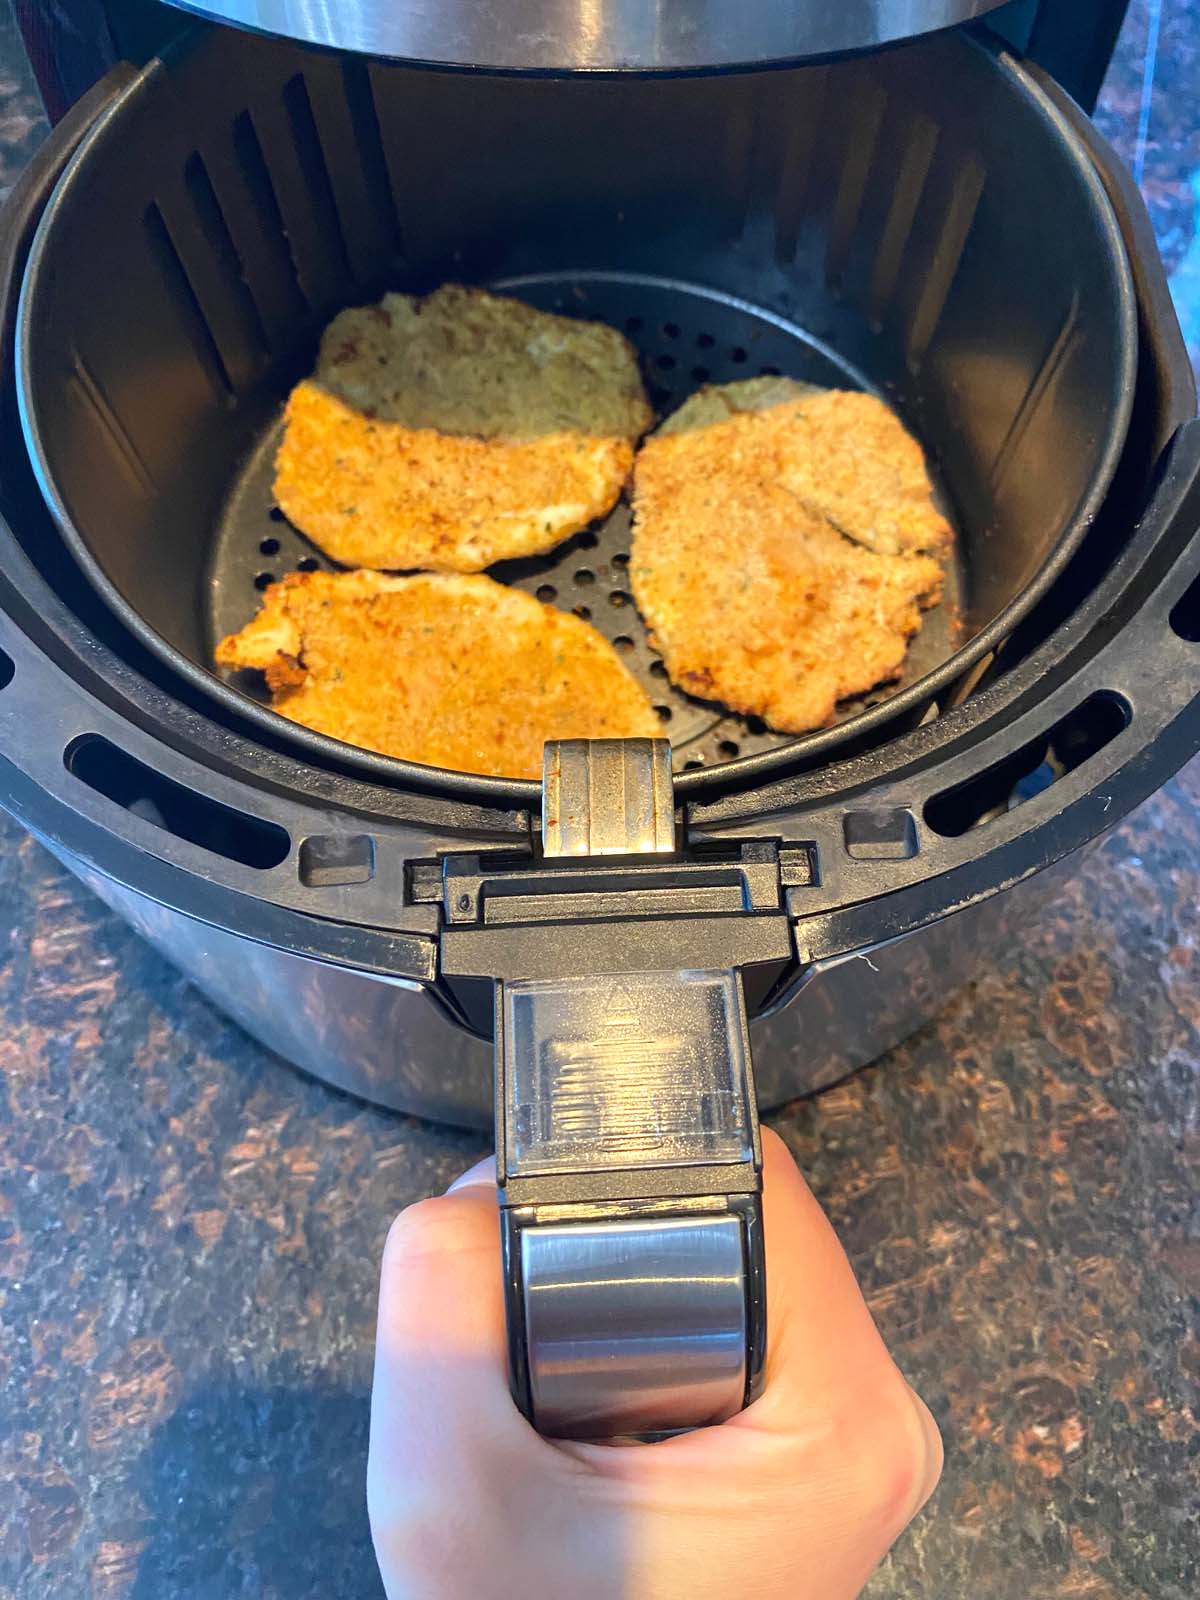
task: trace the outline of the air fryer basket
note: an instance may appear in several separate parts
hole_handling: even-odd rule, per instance
[[[699,384],[774,370],[828,384],[872,388],[890,398],[930,451],[960,543],[947,599],[916,641],[899,693],[862,697],[845,716],[914,720],[1015,626],[1058,574],[1097,512],[1127,433],[1138,347],[1128,263],[1106,196],[1074,134],[1019,66],[953,35],[860,61],[719,79],[554,81],[466,76],[339,60],[228,32],[200,30],[130,87],[77,154],[42,222],[24,287],[20,381],[24,424],[46,494],[78,559],[120,618],[215,702],[280,727],[246,681],[223,682],[208,670],[215,638],[247,621],[272,575],[326,562],[272,507],[269,479],[282,397],[311,363],[319,330],[338,308],[392,287],[426,291],[445,279],[488,282],[545,307],[600,317],[625,329],[639,348],[656,403],[668,410]],[[711,767],[795,743],[673,691],[646,640],[625,583],[629,514],[624,506],[546,559],[502,567],[496,574],[588,616],[614,641],[660,705],[680,769]],[[316,760],[345,748],[289,724],[291,741]]]

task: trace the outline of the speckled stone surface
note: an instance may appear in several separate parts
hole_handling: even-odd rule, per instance
[[[0,821],[0,1600],[257,1596],[269,1600],[379,1596],[362,1501],[376,1260],[390,1216],[407,1201],[441,1188],[482,1150],[471,1136],[370,1110],[300,1077],[249,1042],[10,823]],[[935,1501],[871,1584],[872,1600],[1191,1600],[1200,1590],[1200,908],[1200,766],[1193,765],[1092,854],[1061,900],[912,1041],[845,1085],[773,1118],[841,1232],[886,1338],[942,1423],[947,1469]],[[1194,227],[1192,172],[1200,157],[1199,23],[1186,4],[1136,1],[1101,112],[1107,132],[1136,160],[1144,62],[1157,10],[1159,43],[1142,149],[1142,174],[1188,322]],[[36,135],[36,111],[0,16],[0,187],[9,182]]]

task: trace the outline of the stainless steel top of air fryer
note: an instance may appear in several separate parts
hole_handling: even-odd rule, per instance
[[[653,5],[641,0],[340,0],[336,7],[323,0],[172,0],[184,9],[257,31],[371,55],[457,66],[530,71],[677,71],[810,58],[878,46],[968,21],[995,9],[1003,0],[847,0],[835,5],[815,0],[659,0]]]

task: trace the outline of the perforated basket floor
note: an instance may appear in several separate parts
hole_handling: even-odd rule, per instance
[[[672,281],[608,274],[509,279],[493,286],[543,308],[601,320],[624,330],[639,351],[652,402],[664,416],[699,386],[774,372],[830,387],[871,388],[866,379],[795,325],[733,297]],[[612,642],[653,699],[673,744],[676,769],[706,767],[788,742],[757,719],[739,717],[714,704],[694,699],[672,686],[633,603],[628,581],[630,513],[624,498],[607,517],[543,557],[497,565],[491,575],[587,619]],[[278,418],[258,443],[230,491],[213,548],[207,621],[210,644],[243,626],[256,611],[260,592],[288,571],[336,567],[283,517],[273,500],[271,486],[280,425]],[[951,563],[942,603],[929,613],[910,650],[902,679],[839,706],[840,721],[915,681],[953,655],[963,587],[961,563]],[[235,674],[237,687],[263,700],[263,690],[250,674]]]

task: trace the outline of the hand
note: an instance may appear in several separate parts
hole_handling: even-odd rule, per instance
[[[392,1224],[383,1259],[368,1474],[368,1504],[375,1547],[389,1600],[552,1600],[725,1600],[750,1593],[760,1600],[850,1600],[931,1493],[942,1470],[941,1441],[929,1411],[905,1382],[879,1336],[838,1240],[778,1137],[763,1131],[769,1349],[764,1390],[754,1405],[726,1423],[647,1446],[552,1442],[537,1435],[508,1395],[494,1174],[490,1162],[472,1170],[444,1196],[412,1206]]]

